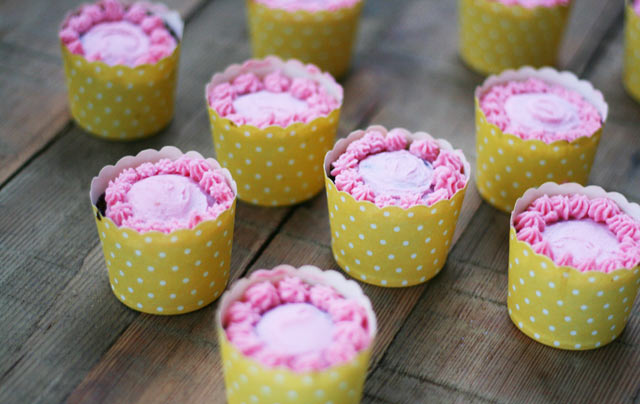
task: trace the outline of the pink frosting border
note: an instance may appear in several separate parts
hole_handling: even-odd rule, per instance
[[[488,0],[490,1],[500,3],[506,6],[520,6],[525,8],[532,9],[537,7],[541,7],[550,8],[558,6],[567,6],[571,4],[571,0]]]
[[[171,48],[170,52],[161,51],[158,49],[152,52],[133,66],[125,64],[117,64],[117,66],[122,66],[132,68],[155,63],[171,55],[175,52],[182,37],[184,24],[178,12],[170,9],[161,3],[153,3],[145,1],[138,1],[133,4],[126,4],[127,12],[133,5],[138,9],[144,9],[153,14],[153,17],[160,18],[163,23],[163,29],[166,31],[164,24],[168,25],[175,34],[177,38],[173,38],[175,43]],[[75,36],[67,27],[72,19],[77,18],[85,9],[95,7],[103,3],[113,3],[122,6],[123,4],[118,0],[99,0],[94,3],[84,3],[67,13],[60,26],[59,31],[59,38],[61,43],[73,54],[85,55],[80,42],[76,31]],[[100,23],[102,21],[94,21],[89,18],[85,18],[78,23],[86,30],[92,26]],[[108,11],[120,20],[124,18],[124,13],[114,9]],[[99,60],[93,60],[90,56],[84,57],[90,62],[99,62]],[[140,10],[136,10],[136,16]]]
[[[306,265],[298,268],[288,265],[279,265],[270,270],[257,270],[247,277],[235,281],[222,296],[216,314],[216,324],[221,336],[227,343],[232,344],[223,328],[223,320],[228,314],[231,304],[240,300],[248,288],[258,283],[266,281],[273,283],[277,282],[287,277],[296,277],[311,285],[324,285],[329,286],[346,298],[357,302],[365,311],[370,343],[364,350],[372,349],[377,333],[377,320],[370,301],[356,281],[347,279],[340,273],[334,270],[322,270],[314,266]],[[297,372],[288,367],[279,367],[279,369],[297,374],[309,373],[313,371],[301,371]],[[272,368],[267,366],[256,360],[256,364],[268,368]],[[361,350],[358,355],[362,354]]]
[[[604,219],[606,224],[610,226],[615,234],[621,236],[627,243],[624,252],[628,259],[615,269],[615,263],[609,263],[601,268],[595,268],[592,263],[582,263],[579,268],[572,262],[560,261],[562,257],[551,257],[548,249],[541,244],[537,248],[528,240],[529,236],[518,236],[519,240],[532,246],[535,253],[547,256],[560,266],[567,266],[581,272],[589,270],[610,273],[619,270],[628,270],[638,265],[640,261],[640,227],[630,234],[628,226],[621,226],[621,221],[612,218],[609,222],[605,221],[615,216],[616,210],[606,203],[601,203],[602,200],[612,201],[622,214],[629,216],[635,226],[640,223],[640,205],[630,202],[621,194],[613,192],[607,192],[599,186],[590,186],[584,187],[576,183],[557,184],[552,182],[547,182],[537,188],[532,188],[526,191],[517,201],[511,215],[510,222],[511,227],[515,230],[519,227],[529,229],[528,232],[533,233],[531,229],[546,224],[547,220],[553,221],[554,217],[567,215],[571,218],[573,210],[584,210],[585,206],[568,206],[568,211],[565,206],[558,204],[552,209],[546,208],[553,205],[547,204],[540,208],[548,214],[547,218],[542,217],[544,224],[535,218],[523,219],[522,214],[537,200],[546,195],[551,196],[559,195],[563,196],[580,195],[586,196],[590,200],[600,200],[596,203],[596,207],[590,212],[591,203],[586,213],[590,218]],[[519,226],[515,225],[517,220],[523,220],[523,224]]]
[[[325,155],[325,177],[331,178],[332,164],[338,160],[340,156],[344,154],[352,143],[358,141],[368,133],[373,131],[382,133],[386,138],[389,132],[400,131],[405,137],[409,144],[418,141],[422,141],[426,140],[434,142],[438,145],[440,151],[445,151],[454,155],[459,159],[462,164],[461,174],[464,176],[465,182],[464,186],[452,192],[447,192],[447,196],[441,195],[435,195],[429,206],[434,204],[442,200],[449,200],[456,194],[466,188],[469,182],[471,170],[470,165],[461,149],[454,149],[450,143],[444,139],[436,139],[426,132],[420,132],[412,133],[406,129],[402,128],[396,128],[389,130],[382,126],[378,125],[373,125],[364,130],[359,130],[351,133],[345,138],[338,141],[332,150]],[[408,200],[404,206],[398,206],[393,202],[388,200],[380,201],[380,205],[368,197],[372,195],[365,193],[360,195],[360,202],[370,203],[380,208],[396,207],[402,209],[407,209],[417,206],[428,206],[415,200]],[[351,192],[340,191],[348,194],[357,199]],[[442,183],[447,185],[450,183],[445,181]]]
[[[480,86],[476,87],[474,94],[476,102],[479,106],[479,101],[486,92],[495,85],[505,84],[511,81],[523,81],[531,77],[539,79],[549,84],[562,86],[579,94],[597,109],[601,117],[603,126],[605,125],[608,115],[608,106],[602,93],[594,88],[592,84],[588,81],[579,79],[574,73],[567,71],[559,71],[550,67],[545,67],[538,69],[529,66],[525,66],[517,70],[506,70],[497,75],[490,75]],[[519,136],[507,133],[504,134],[521,140]],[[550,144],[561,142],[567,143],[567,140],[558,140]],[[529,139],[524,141],[540,141],[536,139]],[[497,128],[495,130],[500,130],[496,125],[489,123]]]
[[[222,72],[215,73],[209,82],[205,87],[205,100],[208,107],[212,110],[209,101],[209,96],[217,85],[230,82],[235,78],[244,74],[252,73],[259,77],[263,77],[278,70],[287,76],[293,78],[306,78],[314,81],[324,89],[327,93],[338,101],[338,106],[326,115],[330,115],[333,111],[338,110],[342,107],[344,96],[344,91],[342,87],[335,79],[332,75],[327,72],[323,72],[316,66],[312,64],[304,64],[300,61],[296,59],[290,59],[285,61],[275,56],[268,56],[263,59],[251,59],[246,61],[241,64],[234,64],[230,65]],[[239,125],[241,127],[247,126],[261,129],[267,129],[249,124]],[[287,127],[304,122],[291,122]],[[230,124],[236,125],[234,121],[229,119]]]
[[[265,6],[273,9],[282,10],[289,12],[302,11],[312,12],[331,11],[336,11],[345,8],[349,8],[353,7],[363,0],[330,0],[326,1],[326,4],[318,5],[320,4],[307,4],[303,1],[294,2],[284,6],[281,5],[279,0],[252,0]]]
[[[205,158],[199,153],[195,151],[189,151],[184,153],[175,146],[166,146],[159,150],[151,149],[147,149],[140,151],[136,156],[126,156],[121,158],[113,165],[108,165],[102,168],[97,176],[93,177],[91,182],[89,195],[92,204],[96,206],[100,197],[104,194],[110,182],[119,176],[124,170],[137,167],[144,163],[154,163],[164,159],[176,160],[184,156],[194,159],[204,159],[215,171],[220,171],[234,195],[233,203],[237,197],[237,184],[233,179],[228,169],[222,168],[218,162],[212,158]],[[172,234],[175,231],[181,231],[190,230],[187,228],[178,228],[168,234]],[[163,234],[167,234],[159,231],[151,230],[148,232],[155,232]],[[103,220],[110,219],[104,215]],[[199,225],[197,225],[192,229],[197,229]],[[138,232],[134,228],[130,230]]]

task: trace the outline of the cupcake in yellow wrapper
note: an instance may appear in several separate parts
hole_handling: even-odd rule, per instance
[[[101,138],[123,141],[133,140],[149,136],[156,133],[169,124],[173,117],[175,92],[177,84],[180,44],[184,24],[176,11],[170,11],[164,5],[144,3],[155,16],[160,17],[175,36],[178,44],[170,55],[154,63],[140,64],[134,67],[124,64],[108,64],[101,61],[91,61],[82,54],[73,54],[61,40],[61,48],[72,116],[78,125],[88,132]]]
[[[99,236],[102,245],[111,288],[117,299],[130,308],[145,313],[166,315],[187,313],[201,308],[211,303],[221,295],[228,281],[235,216],[235,196],[229,208],[223,211],[214,220],[203,220],[192,228],[180,228],[169,232],[149,231],[141,232],[125,226],[118,226],[106,213],[105,192],[110,183],[125,170],[138,167],[144,163],[155,163],[163,159],[176,160],[184,156],[194,159],[204,159],[198,152],[183,153],[175,147],[167,146],[160,150],[145,150],[134,156],[124,157],[113,166],[105,166],[92,181],[90,196]],[[228,186],[235,194],[236,186],[229,172],[212,159],[207,159],[206,163],[223,175]]]
[[[508,70],[497,76],[491,76],[475,92],[477,171],[477,187],[483,199],[502,211],[511,212],[516,201],[526,189],[538,186],[546,181],[587,183],[608,112],[608,107],[601,93],[593,88],[589,82],[580,80],[570,72],[559,72],[549,67],[537,70],[526,67],[516,71]],[[540,80],[549,85],[557,85],[581,95],[583,99],[594,107],[600,115],[602,127],[590,136],[578,137],[570,142],[566,140],[557,140],[550,143],[536,139],[524,139],[514,134],[504,132],[496,125],[487,120],[487,116],[481,107],[481,97],[495,86],[515,82],[522,82],[532,78]]]
[[[625,42],[624,75],[624,84],[629,94],[640,103],[640,15],[634,10],[634,6],[630,0],[626,3]]]
[[[411,133],[403,129],[397,129],[387,132],[386,127],[372,126],[367,129],[354,132],[345,139],[340,140],[325,158],[324,171],[331,231],[331,244],[334,257],[339,266],[351,276],[361,281],[383,287],[405,287],[423,283],[434,277],[444,267],[458,220],[470,174],[469,164],[461,151],[454,149],[445,139],[434,139],[425,132]],[[340,191],[335,178],[331,175],[332,164],[345,154],[349,145],[373,132],[382,134],[388,138],[391,133],[403,134],[408,144],[427,139],[437,144],[440,150],[456,155],[461,164],[461,174],[465,179],[464,185],[451,196],[433,203],[408,206],[380,206],[368,200],[359,200],[350,192]]]
[[[263,206],[284,206],[298,203],[310,199],[323,189],[322,164],[324,154],[332,147],[337,131],[343,97],[342,87],[327,73],[323,73],[314,65],[304,65],[296,60],[283,61],[275,57],[268,57],[262,60],[250,60],[241,65],[232,65],[223,72],[215,74],[206,88],[206,95],[212,134],[217,157],[221,164],[232,172],[239,185],[238,196],[242,201]],[[294,120],[282,125],[274,124],[267,127],[259,127],[251,123],[238,124],[228,117],[222,116],[211,104],[209,97],[218,85],[231,82],[240,76],[251,74],[261,80],[273,72],[279,72],[289,80],[303,79],[313,83],[326,95],[334,98],[337,106],[327,113],[305,122]]]
[[[543,344],[562,349],[577,350],[594,349],[608,344],[621,334],[628,320],[640,283],[640,270],[639,266],[629,269],[623,268],[607,272],[595,270],[579,271],[574,265],[566,266],[559,265],[546,255],[536,253],[529,242],[518,239],[514,224],[517,216],[523,212],[537,199],[545,195],[583,195],[590,199],[607,198],[615,203],[622,211],[636,221],[640,220],[640,206],[629,202],[621,194],[605,192],[602,188],[594,186],[584,187],[575,183],[560,185],[553,183],[545,183],[540,188],[528,190],[517,202],[511,217],[509,252],[508,312],[515,325],[528,336]]]
[[[352,5],[331,10],[310,11],[306,10],[289,10],[270,7],[257,0],[247,0],[248,18],[254,58],[262,58],[269,55],[275,55],[285,59],[298,59],[306,63],[312,63],[329,72],[336,77],[342,77],[349,68],[360,15],[364,0],[357,1]]]
[[[562,4],[551,6],[539,6],[528,8],[517,5],[506,5],[496,0],[459,0],[460,52],[463,60],[472,68],[485,75],[498,73],[504,70],[517,68],[528,65],[538,67],[555,65],[559,48],[570,11],[570,5]]]
[[[338,271],[324,271],[312,266],[304,266],[298,269],[284,264],[268,271],[263,270],[254,272],[250,277],[237,281],[223,296],[216,314],[216,318],[228,403],[235,404],[258,402],[321,404],[332,403],[355,404],[360,402],[372,347],[377,331],[376,318],[369,300],[356,282],[346,280]],[[298,278],[307,284],[328,286],[345,298],[356,302],[365,310],[370,340],[370,344],[345,363],[314,371],[294,371],[286,366],[277,366],[269,367],[252,357],[244,354],[230,341],[223,325],[233,303],[241,300],[244,293],[252,286],[265,281],[276,283],[291,277]]]

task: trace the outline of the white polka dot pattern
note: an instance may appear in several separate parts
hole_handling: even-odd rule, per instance
[[[253,0],[247,0],[249,25],[254,58],[260,58],[270,55],[275,55],[285,59],[294,58],[306,63],[311,63],[330,73],[335,77],[340,77],[349,69],[353,45],[357,30],[359,17],[364,1],[360,1],[356,6],[332,11],[309,12],[305,11],[288,12],[270,8]]]
[[[612,273],[592,272],[583,272],[567,267],[559,267],[548,257],[535,253],[528,243],[517,240],[515,228],[510,228],[510,240],[508,282],[508,311],[513,322],[525,334],[543,344],[563,349],[576,350],[594,349],[607,344],[614,340],[622,331],[627,323],[640,282],[640,268],[618,270]]]
[[[624,83],[626,88],[630,95],[640,102],[640,17],[634,11],[630,2],[627,3],[626,10],[625,47],[624,72]]]
[[[370,349],[363,350],[349,363],[318,372],[295,373],[284,368],[272,369],[266,368],[259,363],[243,355],[229,342],[223,330],[218,330],[224,374],[227,398],[229,404],[248,404],[252,403],[285,404],[291,403],[320,404],[355,404],[360,403],[370,355]]]
[[[144,65],[133,68],[126,66],[110,66],[102,62],[88,62],[83,56],[70,53],[66,46],[62,45],[62,53],[72,116],[78,125],[93,135],[111,140],[130,140],[152,135],[167,125],[173,117],[175,92],[177,81],[180,46],[168,57],[152,65]]]
[[[237,126],[227,119],[221,117],[212,108],[208,108],[212,133],[217,159],[223,167],[228,168],[238,183],[238,196],[242,201],[263,206],[288,206],[311,198],[323,189],[322,168],[324,155],[331,149],[336,135],[340,113],[338,108],[326,117],[320,117],[308,123],[296,123],[285,128],[274,126],[262,129],[249,125]]]
[[[569,13],[569,6],[539,7],[530,9],[519,6],[508,6],[492,0],[459,0],[460,50],[462,58],[474,69],[484,74],[494,74],[510,68],[516,68],[527,65],[537,67],[555,65],[557,54]]]
[[[115,295],[122,303],[135,310],[151,314],[180,314],[197,310],[211,303],[221,295],[228,281],[234,225],[235,201],[231,208],[220,215],[217,219],[203,222],[193,229],[176,230],[169,234],[154,232],[141,234],[131,229],[119,228],[108,218],[101,215],[99,219],[94,205],[94,215],[103,249],[111,287]]]
[[[586,185],[601,136],[602,128],[591,137],[583,137],[571,142],[561,141],[548,144],[538,140],[524,140],[517,136],[503,133],[497,126],[488,122],[476,98],[476,148],[477,158],[476,165],[477,187],[483,199],[495,207],[506,212],[511,212],[517,199],[528,189],[538,186],[548,181],[559,183],[574,182]]]
[[[455,194],[452,199],[440,201],[431,206],[418,205],[408,209],[391,206],[382,209],[367,201],[357,201],[349,194],[338,190],[325,173],[325,183],[327,195],[331,230],[331,244],[334,257],[339,266],[352,277],[363,282],[386,287],[405,287],[423,283],[437,275],[445,264],[466,190],[466,186]]]

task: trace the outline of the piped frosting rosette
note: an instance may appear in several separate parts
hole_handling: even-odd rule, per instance
[[[219,297],[225,289],[228,280],[234,227],[236,184],[227,169],[222,168],[213,158],[206,159],[196,152],[183,153],[173,146],[167,146],[158,151],[150,149],[142,151],[137,155],[124,157],[115,164],[104,167],[92,181],[90,195],[99,236],[102,245],[111,288],[117,299],[130,308],[145,313],[166,315],[187,313],[204,307]],[[123,174],[149,179],[161,172],[200,182],[202,188],[220,200],[207,211],[183,221],[171,221],[164,223],[138,223],[131,215],[132,207],[125,202],[119,201],[118,187],[132,188],[123,179]],[[181,193],[176,195],[179,205],[187,196]],[[180,163],[186,160],[195,160],[191,166]],[[227,198],[228,189],[232,191],[231,200]],[[219,193],[216,188],[224,188]]]
[[[344,91],[330,74],[321,72],[316,66],[303,64],[296,60],[285,61],[273,56],[260,60],[250,60],[240,65],[231,65],[224,72],[215,74],[206,88],[205,95],[207,102],[213,139],[217,157],[223,166],[230,170],[239,184],[238,197],[245,202],[265,206],[283,206],[295,204],[312,198],[323,188],[322,171],[323,156],[331,148],[337,132]],[[306,94],[304,82],[334,101],[328,109],[317,110],[313,109],[305,110],[306,115],[287,116],[286,120],[273,119],[265,121],[246,119],[233,114],[224,116],[220,112],[224,106],[212,105],[209,100],[224,89],[221,84],[236,83],[239,78],[249,79],[246,84],[250,87],[254,84],[271,88],[278,83],[271,82],[274,77],[278,81],[284,78],[291,87],[288,92]],[[297,82],[302,84],[299,89],[293,87]],[[307,104],[312,101],[307,97]],[[330,104],[323,103],[323,108]],[[276,96],[281,94],[271,93]]]
[[[372,126],[367,129],[354,132],[338,142],[325,158],[324,171],[330,221],[332,251],[337,264],[351,276],[361,281],[384,287],[406,287],[426,282],[437,274],[445,265],[470,175],[470,167],[461,150],[455,150],[445,139],[435,139],[425,132],[411,133],[404,129],[388,130],[381,126]],[[373,178],[369,165],[387,164],[381,159],[400,157],[391,165],[398,165],[398,169],[411,174],[403,176],[411,181],[425,175],[426,188],[406,195],[394,196],[404,186],[394,182],[392,174],[387,178]],[[384,196],[374,191],[379,186],[394,191]],[[364,149],[359,146],[360,140],[371,138]],[[395,157],[385,151],[405,154]],[[351,161],[352,155],[361,155],[362,158]],[[414,166],[413,160],[421,162]],[[433,170],[431,174],[423,172]]]
[[[601,92],[595,90],[589,82],[579,79],[571,72],[559,72],[551,68],[534,69],[530,67],[525,67],[516,71],[508,70],[499,75],[490,77],[475,90],[477,174],[477,187],[484,200],[502,211],[511,212],[516,201],[526,189],[533,188],[547,181],[587,183],[590,172],[608,113],[608,106]],[[545,132],[539,132],[540,137],[533,132],[525,139],[519,129],[514,129],[512,134],[507,126],[503,131],[499,125],[493,123],[482,109],[480,99],[495,86],[506,85],[511,82],[528,82],[533,86],[542,85],[563,87],[557,92],[562,95],[568,90],[574,95],[565,97],[570,98],[580,96],[580,102],[595,110],[600,117],[600,122],[584,122],[580,128],[582,135],[574,130],[567,130],[559,137],[563,140],[549,141]],[[584,119],[583,115],[570,113],[564,114],[562,107],[566,106],[573,111],[578,107],[567,104],[567,100],[554,94],[542,103],[528,103],[524,107],[514,102],[511,106],[516,113],[523,113],[522,108],[533,108],[532,114],[538,114],[540,123],[550,122],[557,128],[575,119]],[[515,100],[521,102],[524,97]],[[510,106],[505,103],[505,109]]]
[[[310,404],[340,403],[355,404],[360,402],[370,356],[377,330],[376,318],[369,300],[356,282],[345,279],[340,273],[330,270],[324,271],[312,266],[303,266],[297,269],[288,265],[280,265],[271,270],[260,270],[253,273],[248,277],[235,282],[223,296],[216,314],[216,319],[224,373],[227,399],[230,404],[236,404],[267,401],[281,403],[295,402]],[[247,290],[267,281],[283,289],[281,284],[293,278],[299,279],[313,288],[325,286],[332,289],[344,298],[356,303],[364,309],[369,343],[367,347],[336,364],[314,370],[296,370],[284,365],[269,366],[252,355],[244,354],[238,346],[230,341],[225,328],[234,305],[241,301]],[[288,291],[279,293],[293,293],[293,288]]]
[[[627,0],[625,10],[626,17],[625,22],[625,39],[624,76],[624,84],[629,94],[640,103],[640,7],[636,1],[635,7],[631,0]]]
[[[611,342],[621,334],[628,320],[640,283],[640,269],[637,264],[640,252],[637,248],[640,231],[637,224],[640,219],[640,206],[629,202],[620,193],[608,193],[598,186],[584,187],[575,183],[559,185],[555,183],[545,183],[538,188],[530,189],[518,200],[511,215],[508,280],[508,312],[515,325],[526,335],[543,344],[562,349],[581,350],[598,348]],[[580,226],[587,220],[591,226],[600,224],[611,231],[612,235],[620,241],[619,250],[607,257],[600,253],[597,257],[575,257],[570,253],[554,256],[553,249],[571,248],[572,243],[566,236],[554,245],[544,245],[546,238],[554,237],[553,230],[537,241],[534,234],[540,225],[549,227],[562,220],[576,220]],[[588,234],[596,238],[597,234],[592,230]]]
[[[122,141],[133,140],[152,135],[168,125],[173,116],[175,92],[177,83],[180,44],[184,25],[178,13],[161,4],[139,2],[127,8],[115,0],[104,0],[92,5],[85,5],[69,13],[63,22],[60,34],[61,48],[72,116],[78,125],[91,134],[105,139]],[[131,63],[107,60],[103,61],[100,52],[87,54],[83,51],[81,41],[77,39],[78,33],[86,31],[92,24],[102,22],[121,22],[127,26],[114,28],[109,32],[93,32],[91,39],[106,46],[131,46],[141,38],[130,38],[125,35],[147,35],[152,46]],[[170,53],[166,52],[166,46],[154,45],[154,40],[178,42]],[[135,54],[137,50],[128,48],[128,54]]]
[[[500,0],[459,0],[460,52],[463,59],[470,67],[482,74],[496,74],[504,70],[517,68],[528,65],[538,67],[555,65],[559,48],[567,22],[570,9],[571,0],[552,1],[544,5],[526,7],[517,2],[506,3]]]
[[[349,68],[360,15],[365,0],[324,2],[329,6],[311,6],[293,7],[296,6],[277,7],[277,1],[247,0],[248,18],[254,58],[261,58],[271,55],[276,55],[284,59],[295,59],[314,64],[338,78],[344,75]],[[304,5],[305,2],[296,2]]]

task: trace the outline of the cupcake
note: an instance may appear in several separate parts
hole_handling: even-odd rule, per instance
[[[625,40],[624,82],[625,87],[630,95],[640,103],[640,0],[634,2],[628,1],[626,7]]]
[[[349,67],[359,19],[364,0],[247,0],[248,18],[254,58],[262,58],[273,54],[285,59],[298,59],[306,63],[311,63],[339,78],[346,73]]]
[[[516,200],[526,189],[538,186],[547,181],[587,183],[608,111],[608,107],[601,93],[593,88],[589,82],[580,80],[570,72],[558,72],[550,68],[537,70],[528,67],[515,71],[507,71],[497,76],[490,77],[475,91],[476,118],[477,186],[483,198],[493,206],[506,212],[511,212]]]
[[[336,271],[323,271],[313,266],[303,266],[299,270],[285,264],[270,270],[260,270],[237,282],[224,294],[216,316],[228,400],[229,404],[257,402],[265,399],[271,402],[297,402],[310,404],[331,402],[347,404],[360,402],[371,350],[376,333],[376,318],[369,300],[356,282],[346,280]]]
[[[559,47],[568,18],[571,0],[460,0],[459,7],[460,41],[460,52],[463,60],[472,68],[482,74],[495,74],[507,69],[513,69],[528,65],[536,67],[555,65]]]
[[[330,149],[336,135],[343,96],[343,89],[328,73],[324,73],[312,65],[305,65],[295,60],[283,61],[273,56],[261,60],[250,60],[240,65],[232,65],[223,72],[215,74],[206,88],[206,98],[216,154],[222,165],[230,170],[239,183],[238,197],[243,201],[262,206],[281,206],[295,204],[311,198],[323,188],[321,171],[323,155]]]
[[[470,175],[470,167],[462,151],[453,149],[447,141],[434,138],[423,132],[413,134],[404,129],[387,130],[380,126],[373,126],[364,131],[357,131],[337,143],[333,150],[325,156],[325,179],[330,219],[332,252],[339,266],[356,279],[379,286],[398,287],[415,285],[429,280],[441,270],[445,263]]]
[[[84,5],[67,15],[59,32],[72,116],[81,127],[92,134],[112,140],[130,140],[154,134],[167,125],[172,120],[179,54],[183,24],[177,12],[168,10],[164,5],[139,2],[126,6],[116,0],[102,0],[96,3]]]
[[[228,280],[234,224],[236,185],[229,172],[212,159],[206,159],[196,152],[181,153],[176,147],[168,146],[160,150],[144,150],[136,156],[124,157],[113,166],[105,166],[92,181],[90,196],[102,245],[112,290],[119,300],[132,309],[153,314],[178,314],[197,310],[214,301],[224,289]]]
[[[511,217],[509,263],[508,309],[511,319],[525,334],[546,345],[564,349],[593,349],[613,341],[625,328],[640,282],[640,206],[629,202],[619,193],[606,193],[602,188],[593,186],[585,187],[575,183],[564,184],[546,183],[539,188],[528,190],[517,202]]]

